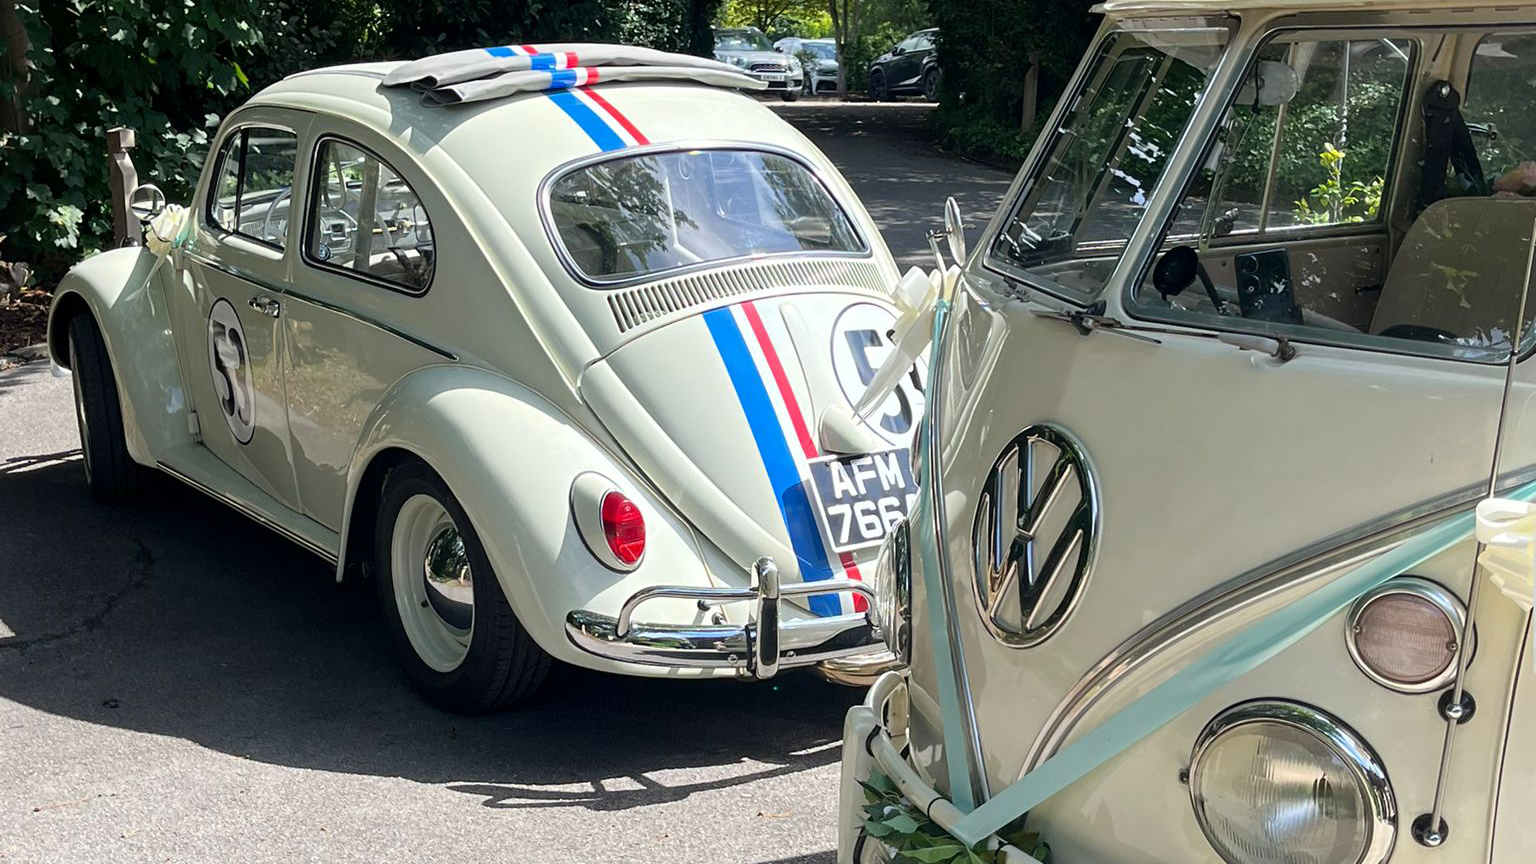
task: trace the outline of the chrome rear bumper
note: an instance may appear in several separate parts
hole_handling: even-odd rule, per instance
[[[767,557],[754,563],[755,588],[653,586],[638,591],[624,602],[617,617],[577,609],[567,615],[566,633],[574,645],[590,654],[616,661],[676,668],[733,668],[741,678],[769,679],[781,669],[800,667],[857,655],[871,654],[870,665],[877,665],[883,646],[866,613],[785,621],[780,607],[783,599],[835,592],[855,592],[874,602],[873,590],[863,582],[842,578],[780,586],[776,564]],[[702,610],[735,602],[751,602],[754,607],[750,622],[744,625],[675,625],[634,622],[634,612],[643,603],[657,598],[694,599]]]

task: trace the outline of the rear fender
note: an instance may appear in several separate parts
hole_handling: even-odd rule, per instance
[[[588,667],[609,668],[608,662],[573,648],[564,632],[565,615],[578,608],[615,616],[625,599],[642,587],[659,584],[702,586],[747,583],[747,574],[724,574],[724,581],[712,578],[692,531],[650,487],[549,402],[520,384],[488,371],[446,364],[413,371],[394,385],[369,418],[349,469],[347,507],[343,522],[342,565],[371,558],[372,524],[382,474],[376,461],[397,459],[406,454],[422,459],[443,478],[468,515],[487,552],[502,587],[524,626],[542,647],[557,658]],[[643,510],[647,537],[644,558],[636,569],[624,574],[605,567],[585,546],[571,515],[571,488],[576,477],[586,471],[601,473]],[[688,600],[657,600],[641,607],[639,620],[684,624],[703,622],[705,613]]]
[[[157,267],[161,259],[142,247],[123,247],[92,256],[69,270],[58,284],[50,310],[46,339],[54,364],[68,369],[68,322],[76,315],[90,313],[101,330],[112,364],[121,403],[128,451],[135,461],[152,467],[166,450],[193,442],[188,419],[188,402],[177,357],[163,282],[176,272],[169,262]]]

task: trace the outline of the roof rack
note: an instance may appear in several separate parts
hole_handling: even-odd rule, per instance
[[[557,90],[603,82],[654,80],[687,80],[714,86],[760,91],[768,86],[735,67],[716,60],[634,46],[597,43],[568,43],[543,45],[506,45],[456,51],[415,60],[398,66],[384,76],[383,86],[410,87],[421,93],[424,105],[451,105],[499,98],[519,93]]]

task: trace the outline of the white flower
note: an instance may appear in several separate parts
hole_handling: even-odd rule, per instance
[[[165,207],[163,211],[146,225],[144,240],[147,247],[157,256],[164,256],[174,247],[183,242],[183,236],[190,227],[190,213],[186,208],[179,205],[172,204]]]

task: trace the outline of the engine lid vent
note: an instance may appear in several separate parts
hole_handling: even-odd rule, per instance
[[[659,282],[616,291],[609,296],[608,301],[620,333],[625,332],[652,321],[695,307],[728,298],[780,290],[788,286],[801,287],[827,286],[845,290],[851,288],[889,297],[890,290],[875,264],[867,260],[840,260],[813,259],[771,262],[756,262],[738,267],[682,276]]]

